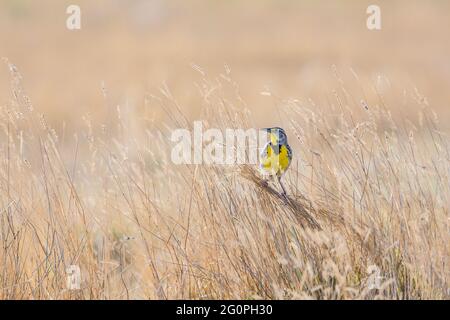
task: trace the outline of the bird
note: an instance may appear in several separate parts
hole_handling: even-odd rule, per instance
[[[286,190],[281,182],[281,178],[288,169],[292,161],[292,150],[288,143],[286,134],[284,129],[279,127],[271,127],[269,128],[265,128],[259,129],[267,132],[269,136],[269,142],[266,143],[260,154],[260,168],[264,174],[271,176],[276,178],[281,187],[283,197],[287,196]]]

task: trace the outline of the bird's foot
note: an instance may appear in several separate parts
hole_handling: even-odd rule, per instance
[[[285,205],[287,205],[289,201],[289,199],[286,192],[282,191],[284,192],[281,192],[280,194],[283,199]]]

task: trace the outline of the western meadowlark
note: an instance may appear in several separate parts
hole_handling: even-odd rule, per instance
[[[270,140],[264,147],[260,155],[260,167],[263,172],[271,176],[276,177],[283,191],[283,194],[286,198],[286,191],[281,181],[282,175],[286,172],[290,165],[292,158],[292,150],[288,143],[285,131],[279,127],[274,127],[270,128],[266,128],[260,129],[268,132]]]

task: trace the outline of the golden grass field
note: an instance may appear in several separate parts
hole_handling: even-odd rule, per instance
[[[140,1],[76,1],[82,9],[82,30],[69,32],[65,27],[67,1],[4,0],[0,4],[0,249],[0,299],[450,299],[450,89],[450,43],[448,39],[450,3],[446,1],[377,1],[382,10],[382,31],[369,31],[366,27],[366,9],[373,1]],[[172,129],[192,127],[193,120],[202,120],[207,128],[285,127],[295,157],[284,179],[288,192],[288,202],[280,196],[277,184],[264,185],[255,165],[174,165],[170,159]],[[66,269],[73,264],[81,268],[80,290],[68,290]],[[379,270],[379,287],[371,286],[375,270]]]

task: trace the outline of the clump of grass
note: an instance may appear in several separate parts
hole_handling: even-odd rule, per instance
[[[164,128],[133,114],[119,115],[108,129],[86,120],[86,129],[63,141],[36,111],[21,86],[21,78],[15,67],[8,63],[12,76],[12,98],[9,104],[0,108],[2,130],[0,180],[2,210],[0,214],[0,299],[127,299],[138,298],[239,299],[243,298],[284,299],[310,298],[315,299],[448,299],[449,271],[449,155],[448,136],[440,131],[437,121],[423,99],[417,99],[421,119],[417,125],[393,119],[382,98],[357,105],[342,85],[326,107],[318,107],[310,101],[280,100],[276,103],[294,149],[295,161],[285,177],[290,192],[287,200],[281,197],[275,185],[264,185],[255,168],[248,166],[177,166],[170,162],[170,128],[189,127],[190,123],[166,87],[154,101],[168,113]],[[204,105],[204,119],[213,127],[256,127],[234,82],[227,73],[218,81],[204,80],[199,86]],[[66,267],[79,265],[83,275],[80,290],[68,290],[66,286]],[[378,287],[372,287],[370,269],[380,276]],[[225,95],[230,87],[236,96]]]

